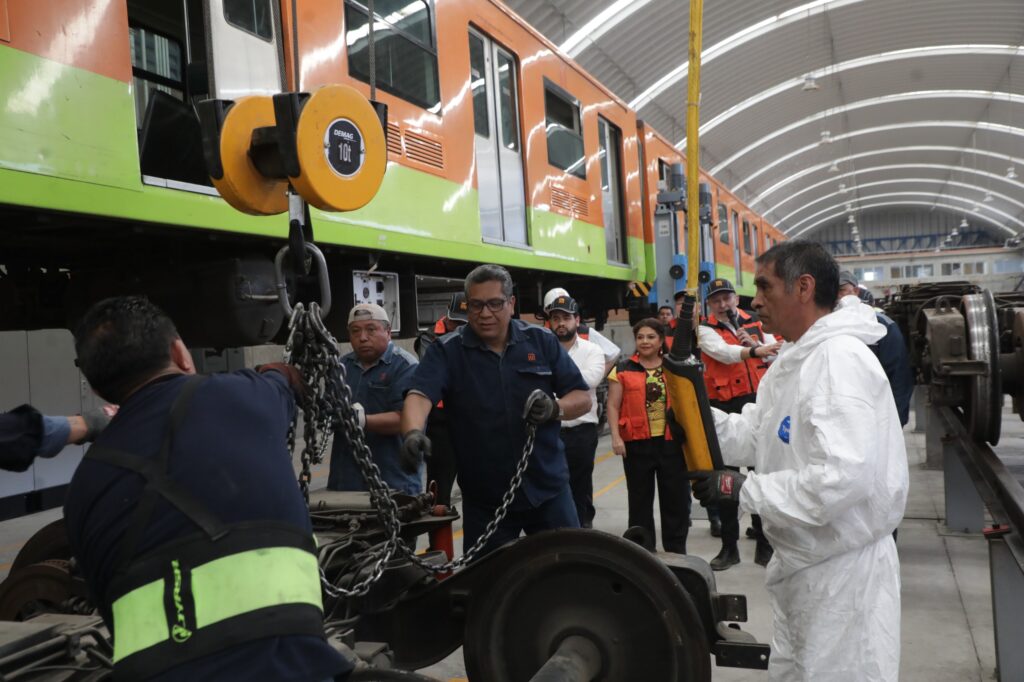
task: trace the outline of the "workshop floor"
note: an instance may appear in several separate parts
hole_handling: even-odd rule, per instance
[[[941,520],[943,505],[942,473],[921,468],[925,459],[923,434],[912,433],[913,421],[905,431],[910,466],[911,486],[905,519],[900,527],[898,545],[902,567],[903,601],[901,680],[905,682],[969,682],[995,680],[995,660],[987,547],[982,537],[946,533]],[[762,568],[753,563],[754,541],[740,539],[741,564],[715,574],[719,591],[747,595],[749,620],[743,627],[761,641],[770,642],[770,621]],[[594,527],[619,536],[627,527],[626,487],[621,464],[611,453],[607,435],[600,440],[594,476],[596,516]],[[21,545],[39,528],[61,515],[58,509],[0,523],[0,577],[5,576]],[[710,536],[703,510],[695,504],[695,517],[687,545],[691,554],[710,560],[720,550],[720,541]],[[452,682],[465,680],[461,649],[445,660],[421,672]],[[715,681],[765,680],[765,672],[715,668],[713,676]],[[326,466],[315,469],[314,487],[322,487],[326,481]],[[1005,424],[1021,422],[1007,410]],[[461,533],[457,534],[457,549],[461,547]],[[741,529],[747,528],[747,519],[742,519]]]

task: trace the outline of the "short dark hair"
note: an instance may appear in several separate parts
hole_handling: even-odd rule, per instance
[[[659,313],[663,310],[668,310],[674,314],[674,308],[671,306],[667,305],[663,305],[658,308],[658,313]]]
[[[506,298],[510,298],[513,294],[513,281],[511,276],[507,269],[499,265],[493,264],[483,264],[473,269],[466,277],[464,287],[464,291],[468,300],[470,286],[496,280],[502,284],[502,293]]]
[[[171,319],[159,308],[142,296],[122,296],[103,300],[91,307],[80,322],[75,333],[75,346],[78,366],[96,393],[106,401],[119,405],[136,388],[157,373],[165,369],[171,361],[170,348],[179,335]]]
[[[786,291],[791,291],[797,279],[803,275],[810,275],[815,281],[814,303],[819,308],[831,310],[835,305],[839,288],[839,265],[821,244],[805,240],[790,240],[776,244],[757,258],[756,263],[762,265],[772,264],[776,275],[784,282]]]

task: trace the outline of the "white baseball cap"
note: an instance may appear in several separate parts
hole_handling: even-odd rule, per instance
[[[364,321],[372,320],[385,322],[390,325],[390,321],[387,313],[384,308],[376,304],[370,303],[361,303],[354,306],[350,311],[348,317],[348,324]]]
[[[568,291],[564,288],[556,287],[548,291],[545,295],[543,301],[543,308],[548,308],[556,298],[561,297],[570,298]]]

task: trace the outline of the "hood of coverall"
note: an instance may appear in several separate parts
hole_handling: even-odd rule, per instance
[[[783,344],[774,365],[782,364],[777,372],[788,366],[793,367],[798,365],[823,342],[839,336],[850,336],[870,346],[882,339],[886,333],[885,327],[877,321],[875,310],[861,301],[856,296],[850,295],[841,298],[833,312],[821,318],[811,326],[797,342]]]

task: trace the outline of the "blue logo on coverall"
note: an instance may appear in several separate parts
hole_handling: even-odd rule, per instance
[[[790,432],[791,420],[790,416],[786,416],[780,423],[778,431],[778,436],[783,442],[788,444],[790,441]]]

